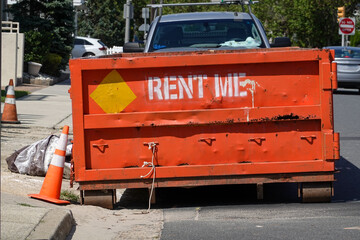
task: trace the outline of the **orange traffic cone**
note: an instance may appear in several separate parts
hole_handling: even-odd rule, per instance
[[[18,124],[21,122],[19,121],[18,121],[16,108],[15,97],[15,93],[14,88],[13,79],[10,79],[8,88],[6,94],[5,102],[2,116],[1,121],[1,123],[11,123]]]
[[[69,130],[69,126],[64,126],[53,157],[49,167],[46,175],[41,189],[40,194],[29,194],[30,197],[58,204],[67,204],[71,202],[60,199],[60,194],[62,182],[63,171],[65,159],[66,150],[68,134]]]

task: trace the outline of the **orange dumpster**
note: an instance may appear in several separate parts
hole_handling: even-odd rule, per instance
[[[299,182],[299,193],[305,201],[329,201],[333,192],[332,185],[334,178],[334,161],[339,158],[339,135],[334,133],[332,91],[337,88],[336,65],[333,61],[334,53],[328,50],[288,48],[250,50],[123,54],[97,58],[70,60],[74,143],[73,152],[74,180],[79,183],[83,201],[92,198],[95,191],[101,192],[108,196],[109,201],[114,201],[113,189],[130,188],[173,187],[230,184],[257,184],[261,192],[262,184],[280,182]]]

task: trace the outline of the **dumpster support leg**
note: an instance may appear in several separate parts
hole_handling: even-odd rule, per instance
[[[303,183],[302,186],[302,201],[305,203],[327,202],[331,202],[332,193],[332,182],[311,182],[307,183]]]
[[[116,194],[115,189],[108,189],[106,190],[83,190],[82,199],[83,197],[83,204],[87,205],[91,205],[98,206],[109,209],[113,209],[116,198]]]

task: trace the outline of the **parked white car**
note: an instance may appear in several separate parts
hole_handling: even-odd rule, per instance
[[[107,46],[98,39],[85,37],[81,37],[77,36],[74,41],[74,47],[71,53],[72,58],[99,56],[106,55]]]

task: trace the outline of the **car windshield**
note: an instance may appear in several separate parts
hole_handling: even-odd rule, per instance
[[[177,22],[159,23],[155,31],[153,39],[150,45],[150,51],[155,51],[168,48],[219,48],[223,47],[244,48],[253,48],[264,47],[264,44],[256,27],[252,20],[247,20],[218,19],[214,20],[209,20],[187,21]]]
[[[335,58],[360,58],[360,47],[359,49],[355,49],[351,48],[352,49],[346,48],[343,48],[339,49],[335,49]]]

